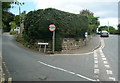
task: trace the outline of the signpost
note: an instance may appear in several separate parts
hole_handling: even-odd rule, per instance
[[[52,36],[53,42],[52,51],[54,54],[55,46],[55,34],[56,26],[54,24],[50,24],[48,30],[49,28],[49,31],[53,32],[53,38]]]
[[[86,37],[85,42],[85,46],[86,46],[88,34],[88,32],[85,32],[85,39]]]
[[[44,54],[46,51],[46,45],[48,45],[48,43],[38,43],[39,46],[40,44],[39,52],[41,49],[41,45],[44,45]]]

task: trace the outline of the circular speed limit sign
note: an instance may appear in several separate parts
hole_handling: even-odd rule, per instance
[[[56,30],[56,26],[54,24],[50,24],[48,29],[50,30],[48,31],[54,32]]]

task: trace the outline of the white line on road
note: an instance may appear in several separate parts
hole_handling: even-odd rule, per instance
[[[94,54],[94,58],[97,58],[97,54]]]
[[[107,61],[103,61],[104,64],[108,64],[108,62]]]
[[[105,58],[105,55],[100,56],[103,58]]]
[[[95,56],[94,60],[98,60],[97,56],[96,58]]]
[[[94,73],[97,74],[99,74],[99,69],[94,69]]]
[[[103,49],[99,50],[101,54],[103,53],[102,50]]]
[[[104,61],[108,59],[104,58],[102,58],[103,61],[104,59]]]
[[[112,74],[112,71],[110,70],[106,70],[107,74]]]
[[[109,65],[105,65],[105,67],[109,69],[111,67]]]
[[[117,80],[113,77],[109,77],[110,80],[111,78],[111,80],[115,81]]]
[[[92,79],[82,75],[74,73],[74,72],[69,71],[62,68],[56,67],[45,63],[40,61],[37,61],[40,63],[51,68],[59,70],[72,74],[80,77],[90,81],[97,81],[93,79]]]
[[[98,68],[98,64],[94,64],[94,68]]]
[[[98,61],[99,60],[94,60],[94,64],[95,62],[97,65]]]

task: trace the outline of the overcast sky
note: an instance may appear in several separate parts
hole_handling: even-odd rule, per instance
[[[108,25],[108,21],[109,21],[109,25],[111,26],[115,26],[113,27],[117,28],[118,20],[118,1],[120,0],[99,0],[101,1],[95,0],[18,0],[22,2],[25,1],[25,5],[21,7],[23,12],[24,10],[28,12],[32,10],[43,9],[52,7],[53,8],[54,8],[65,11],[72,13],[79,14],[79,12],[83,9],[88,9],[92,12],[93,12],[95,16],[99,17],[100,24],[101,26],[104,25]],[[11,9],[10,11],[15,14],[18,14],[18,9],[16,5],[15,8]]]

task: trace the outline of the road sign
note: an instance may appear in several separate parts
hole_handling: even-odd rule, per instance
[[[53,42],[53,47],[52,45],[53,50],[52,50],[54,54],[55,46],[55,34],[56,26],[54,24],[50,24],[48,30],[49,28],[49,31],[53,32],[53,38],[52,36]]]
[[[50,24],[49,26],[49,30],[52,32],[54,32],[56,30],[56,26],[54,24]]]

